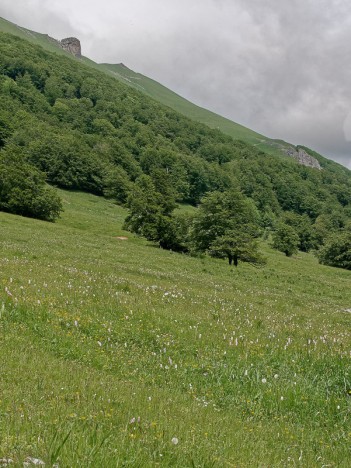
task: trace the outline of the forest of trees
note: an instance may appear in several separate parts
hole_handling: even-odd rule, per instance
[[[186,118],[112,78],[67,58],[53,54],[13,36],[0,33],[0,210],[54,222],[62,210],[61,202],[53,187],[85,191],[110,198],[130,209],[125,224],[126,228],[168,249],[183,252],[206,252],[216,257],[224,258],[236,266],[239,260],[259,264],[265,263],[258,250],[258,239],[266,232],[274,232],[273,245],[288,256],[297,251],[319,250],[320,262],[351,269],[350,239],[351,197],[351,174],[346,168],[318,156],[322,167],[321,171],[299,165],[294,159],[266,154],[249,145]],[[179,214],[176,209],[178,203],[186,203],[199,207],[194,215]]]

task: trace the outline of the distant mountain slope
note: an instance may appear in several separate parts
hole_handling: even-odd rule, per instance
[[[256,146],[260,149],[271,154],[286,156],[287,152],[294,150],[294,146],[281,140],[273,140],[254,131],[206,109],[200,107],[185,99],[156,81],[131,70],[123,64],[98,64],[86,57],[82,57],[81,61],[91,67],[99,70],[145,93],[159,102],[194,120],[205,124],[212,128],[216,128],[235,139],[239,139]],[[58,53],[62,55],[69,56],[74,60],[78,60],[63,50],[55,40],[46,34],[38,33],[16,25],[0,17],[0,31],[10,33],[18,36],[40,46],[49,51]]]
[[[101,64],[105,69],[123,77],[128,82],[132,84],[138,89],[146,93],[160,102],[168,106],[194,120],[204,123],[212,128],[219,128],[226,133],[233,137],[238,138],[253,144],[261,143],[267,138],[239,124],[233,122],[210,111],[200,107],[192,103],[164,86],[156,81],[133,71],[124,65],[120,64],[113,65],[109,64]]]
[[[133,199],[139,203],[146,195],[145,216],[155,219],[154,215],[163,217],[156,223],[170,239],[180,238],[175,248],[187,248],[182,242],[188,234],[180,229],[189,225],[185,219],[173,220],[170,215],[177,202],[198,206],[207,194],[239,191],[250,207],[255,223],[263,228],[274,228],[280,218],[303,225],[300,232],[310,232],[311,242],[301,244],[301,250],[322,244],[331,230],[345,227],[351,218],[351,171],[314,153],[306,148],[285,147],[291,154],[283,156],[284,142],[272,142],[282,149],[281,155],[269,154],[254,144],[234,138],[195,120],[189,118],[140,91],[143,82],[150,84],[147,79],[133,84],[130,72],[122,65],[118,66],[120,73],[86,60],[76,60],[73,55],[63,53],[61,47],[67,46],[76,56],[82,56],[79,41],[73,37],[60,42],[41,36],[29,36],[36,40],[49,40],[60,49],[60,54],[44,50],[41,46],[17,36],[0,31],[0,210],[49,220],[53,220],[62,207],[54,192],[46,192],[45,182],[65,189],[80,190],[106,196],[129,206]],[[164,88],[166,98],[175,97],[176,101],[192,106]],[[132,228],[138,229],[141,218],[137,212]],[[234,213],[222,216],[226,219],[235,218]],[[312,229],[318,231],[318,238],[313,234]],[[154,231],[148,231],[155,241]]]
[[[51,52],[55,52],[64,55],[70,55],[61,48],[56,40],[45,34],[38,33],[16,25],[3,18],[0,18],[0,31],[11,34],[13,34],[21,38],[29,41],[37,45],[41,46],[45,49]]]

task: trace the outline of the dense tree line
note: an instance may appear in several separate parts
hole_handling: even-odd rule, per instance
[[[260,262],[256,246],[258,236],[265,230],[276,230],[275,245],[279,245],[277,232],[294,232],[294,249],[309,251],[325,244],[331,233],[342,232],[351,216],[351,178],[348,170],[315,154],[323,167],[321,171],[301,166],[291,159],[266,154],[249,145],[186,118],[137,91],[97,71],[64,57],[53,54],[13,36],[0,34],[0,209],[42,219],[54,220],[62,210],[59,198],[47,184],[68,189],[81,190],[109,197],[130,207],[125,227],[167,248],[182,251],[206,251],[215,256],[227,258],[231,264],[240,260]],[[189,203],[200,207],[195,220],[175,214],[176,203]],[[211,226],[210,220],[217,219]]]

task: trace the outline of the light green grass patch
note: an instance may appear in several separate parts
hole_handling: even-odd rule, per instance
[[[289,259],[263,245],[269,264],[260,270],[244,264],[233,270],[223,261],[206,258],[199,259],[164,251],[121,229],[125,211],[111,202],[92,195],[60,191],[66,209],[61,219],[53,224],[0,213],[0,282],[1,286],[0,351],[1,378],[0,395],[0,457],[12,458],[19,467],[27,456],[43,459],[49,466],[58,461],[60,466],[289,466],[347,466],[350,455],[350,333],[351,315],[345,310],[351,307],[350,272],[321,266],[312,255],[302,254]]]

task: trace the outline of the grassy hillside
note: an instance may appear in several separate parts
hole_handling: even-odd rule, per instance
[[[224,133],[236,139],[240,139],[248,143],[253,144],[259,148],[271,154],[285,154],[282,149],[293,147],[289,143],[273,140],[241,125],[194,104],[180,96],[154,80],[133,71],[121,64],[98,64],[84,56],[81,61],[91,67],[99,70],[145,93],[159,102],[194,120],[205,124],[212,128],[220,129]],[[78,60],[64,51],[47,35],[34,32],[16,25],[0,17],[0,31],[13,34],[41,46],[47,50],[71,57],[74,60]]]
[[[101,64],[99,67],[115,74],[118,79],[123,78],[128,84],[145,93],[156,100],[195,121],[200,122],[214,129],[219,129],[224,133],[235,139],[239,139],[256,146],[259,149],[273,155],[285,155],[287,154],[283,151],[294,146],[282,140],[276,140],[269,138],[239,124],[208,110],[198,106],[191,102],[154,80],[139,73],[134,72],[123,64]]]
[[[276,157],[260,151],[256,146],[233,139],[217,130],[187,118],[134,89],[99,71],[86,66],[79,61],[48,52],[17,37],[0,32],[0,48],[2,59],[0,78],[0,176],[4,193],[0,192],[0,209],[14,213],[49,219],[37,194],[35,204],[27,194],[29,178],[41,177],[51,184],[62,188],[88,191],[95,194],[109,196],[124,204],[134,189],[134,185],[141,174],[151,177],[155,190],[168,199],[197,205],[205,194],[217,190],[241,189],[244,194],[253,200],[260,213],[263,226],[271,225],[283,211],[292,211],[300,215],[307,215],[313,224],[321,214],[333,214],[342,220],[336,225],[342,227],[350,215],[350,171],[330,161],[321,171],[299,165],[293,158]],[[16,178],[9,173],[10,166],[21,179],[22,188],[27,187],[21,199],[13,186]],[[323,232],[329,232],[328,225]]]
[[[350,335],[351,315],[345,310],[351,307],[350,272],[319,266],[313,256],[304,254],[288,259],[264,245],[269,262],[266,268],[258,269],[244,265],[234,271],[220,260],[193,258],[160,250],[121,230],[121,224],[126,212],[104,199],[88,194],[60,192],[66,209],[58,223],[52,224],[0,213],[0,261],[1,265],[0,334],[1,391],[0,400],[0,454],[21,466],[26,457],[40,458],[50,466],[57,461],[61,467],[102,466],[216,466],[347,466],[350,458]]]
[[[41,34],[27,29],[16,25],[10,22],[3,18],[0,18],[0,31],[18,36],[19,37],[42,47],[48,51],[58,53],[62,55],[68,56],[69,54],[62,49],[55,41],[46,34]]]
[[[64,211],[56,223],[47,223],[0,212],[0,465],[10,459],[19,467],[29,457],[41,459],[49,466],[71,467],[162,466],[190,467],[257,466],[348,466],[350,457],[351,357],[351,272],[320,266],[312,254],[299,253],[291,258],[272,250],[266,241],[259,241],[269,263],[260,269],[243,263],[233,270],[224,261],[203,256],[193,257],[161,249],[122,229],[127,210],[97,195],[104,194],[124,204],[136,190],[142,174],[154,189],[154,197],[146,207],[150,210],[155,199],[192,203],[180,207],[178,212],[193,213],[204,194],[236,188],[249,197],[267,237],[278,218],[289,214],[304,223],[303,235],[313,228],[321,237],[345,226],[351,214],[350,171],[323,158],[321,171],[298,165],[293,159],[274,157],[182,116],[146,96],[158,93],[160,101],[173,100],[173,106],[183,106],[183,113],[203,112],[147,78],[129,72],[123,65],[96,70],[100,66],[84,58],[87,67],[58,48],[60,57],[35,46],[50,39],[16,27],[36,45],[0,33],[1,68],[0,83],[0,208],[6,212],[29,208],[21,213],[38,217],[47,205],[37,186],[47,180],[62,199]],[[262,137],[234,124],[246,139]],[[110,74],[132,85],[128,88]],[[74,191],[57,190],[57,185]],[[1,21],[12,31],[14,26]]]
[[[103,63],[102,67],[117,74],[134,85],[138,89],[144,92],[163,104],[192,119],[203,123],[212,128],[218,128],[225,133],[235,138],[241,139],[250,143],[259,145],[263,143],[267,138],[245,127],[231,121],[212,112],[195,105],[159,83],[141,74],[134,72],[122,64],[112,65]]]

